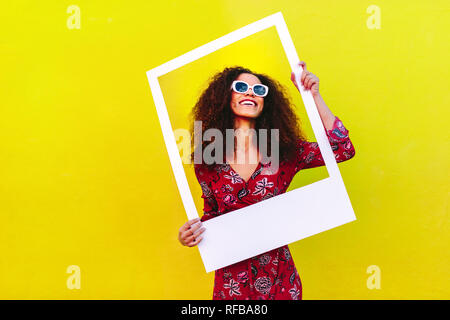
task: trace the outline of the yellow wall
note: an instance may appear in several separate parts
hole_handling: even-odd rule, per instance
[[[169,161],[146,75],[146,71],[223,35],[278,11],[283,13],[300,57],[321,80],[321,92],[330,108],[347,126],[356,149],[355,158],[339,166],[358,220],[290,245],[304,288],[304,299],[441,299],[450,297],[449,256],[450,231],[448,202],[449,142],[449,62],[450,5],[448,1],[274,1],[215,1],[197,0],[116,2],[75,0],[71,1],[11,1],[3,3],[0,12],[0,144],[0,299],[211,299],[214,273],[206,274],[197,249],[182,247],[177,240],[177,231],[186,218]],[[288,64],[281,60],[276,41],[265,43],[264,39],[276,39],[274,31],[267,30],[266,34],[247,39],[267,49],[252,50],[244,43],[231,49],[233,53],[219,53],[208,62],[238,56],[260,72],[264,61],[260,54],[273,57],[267,72],[289,86]],[[181,87],[186,80],[197,94],[204,76],[200,62],[161,79],[164,92],[190,93]],[[71,265],[79,266],[81,271],[81,289],[68,289],[66,269]],[[368,289],[366,268],[377,265],[381,272],[381,289]],[[381,9],[381,29],[369,29],[367,8],[373,4]],[[70,5],[77,5],[81,13],[81,29],[69,29],[66,22],[73,14],[66,11]],[[189,95],[173,97],[172,106],[185,99],[180,110],[189,111]],[[291,85],[290,90],[301,114],[302,102]]]

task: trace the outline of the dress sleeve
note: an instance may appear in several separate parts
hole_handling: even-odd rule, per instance
[[[325,130],[337,162],[342,162],[352,158],[355,154],[355,149],[348,135],[348,131],[344,126],[341,120],[337,116],[331,130]],[[298,147],[296,169],[297,170],[317,167],[325,165],[317,142],[300,141]]]
[[[200,165],[194,165],[195,174],[200,185],[202,190],[202,197],[204,201],[203,216],[201,217],[201,221],[205,221],[217,215],[218,206],[213,192],[212,185],[212,175],[213,173],[204,166]]]

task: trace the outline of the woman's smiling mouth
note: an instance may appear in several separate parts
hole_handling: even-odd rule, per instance
[[[256,106],[256,102],[252,100],[248,99],[243,99],[245,100],[241,100],[239,103],[239,104],[249,106]]]

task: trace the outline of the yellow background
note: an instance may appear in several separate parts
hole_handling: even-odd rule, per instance
[[[339,166],[358,220],[289,245],[303,283],[304,299],[442,299],[450,297],[450,247],[448,172],[449,164],[448,106],[450,4],[446,1],[314,1],[166,1],[112,2],[91,0],[47,2],[25,1],[4,2],[0,11],[0,254],[0,299],[211,299],[214,273],[206,274],[197,249],[182,247],[177,240],[177,231],[186,218],[169,161],[146,75],[146,71],[221,36],[278,11],[282,11],[300,57],[321,80],[321,93],[329,107],[346,125],[356,149],[356,157]],[[366,8],[373,3],[381,8],[381,29],[368,29]],[[202,74],[183,72],[177,80],[161,79],[166,93],[180,88],[181,79],[202,79]],[[368,289],[366,269],[375,264],[381,269],[381,289]],[[71,30],[67,27],[68,5],[77,5],[81,11],[81,29]],[[81,268],[81,288],[69,290],[66,284],[70,264]],[[250,61],[258,53],[242,46],[243,61]],[[290,79],[279,72],[276,78],[287,85]],[[303,106],[297,94],[292,97],[298,106]]]

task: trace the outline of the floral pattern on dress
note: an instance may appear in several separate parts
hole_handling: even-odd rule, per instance
[[[224,175],[224,177],[231,180],[231,183],[235,184],[242,183],[243,181],[243,180],[238,174],[231,170],[229,175]]]
[[[247,271],[243,271],[237,274],[237,279],[239,283],[245,283],[249,280],[248,276],[248,272]]]
[[[256,280],[254,286],[257,291],[264,295],[266,295],[269,293],[272,286],[272,282],[270,278],[268,277],[261,277],[257,279]]]
[[[300,295],[301,297],[301,292],[297,287],[295,284],[294,287],[289,290],[289,292],[291,296],[292,300],[299,300]]]
[[[246,183],[227,163],[213,166],[213,169],[200,165],[195,165],[195,172],[202,189],[202,196],[204,203],[202,222],[215,217],[247,206],[286,192],[293,178],[299,171],[325,165],[317,142],[298,141],[296,156],[292,161],[281,162],[277,171],[270,171],[270,164],[260,162],[250,178]],[[213,299],[226,300],[232,299],[247,300],[264,300],[268,299],[287,300],[302,300],[302,284],[288,246],[286,245],[215,271]],[[337,116],[331,130],[325,130],[337,162],[345,161],[355,156],[355,151],[347,130]]]
[[[239,283],[237,282],[233,279],[231,279],[228,284],[224,284],[223,287],[225,289],[229,289],[229,295],[230,297],[234,295],[241,295],[241,293],[239,291]]]
[[[263,197],[266,193],[268,188],[272,187],[275,184],[271,182],[268,182],[267,178],[266,177],[256,183],[255,190],[252,194],[255,195],[261,194]]]

